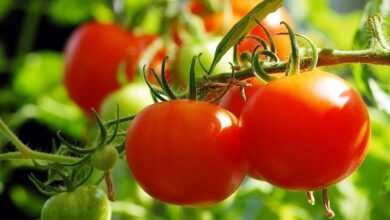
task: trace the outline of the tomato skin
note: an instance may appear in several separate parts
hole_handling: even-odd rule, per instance
[[[145,107],[154,103],[152,96],[151,96],[149,87],[143,83],[131,83],[115,91],[107,96],[103,101],[100,108],[100,112],[101,117],[105,120],[115,120],[117,116],[117,104],[119,107],[119,116],[124,117],[128,116],[135,115],[139,112]],[[119,126],[120,130],[126,131],[131,122],[122,122]]]
[[[119,155],[117,149],[111,144],[104,146],[97,149],[96,150],[96,151],[92,153],[91,158],[91,164],[97,169],[103,171],[108,171],[112,169],[118,162],[119,158]]]
[[[74,191],[70,192],[61,193],[48,199],[44,205],[41,212],[41,219],[44,220],[64,219],[79,220],[91,219],[98,220],[107,220],[111,219],[111,210],[110,203],[104,191],[96,186],[81,186]]]
[[[250,169],[270,183],[285,189],[309,191],[324,188],[336,183],[348,176],[362,163],[367,151],[370,132],[370,123],[368,113],[362,98],[350,85],[340,78],[332,74],[316,70],[312,72],[292,76],[273,81],[267,84],[252,97],[245,106],[240,118],[240,134]]]
[[[91,117],[91,108],[98,110],[103,99],[109,94],[120,87],[117,74],[120,62],[127,62],[126,73],[128,80],[132,80],[135,75],[135,70],[142,51],[157,37],[155,36],[135,36],[115,24],[103,24],[94,22],[90,22],[80,26],[73,32],[68,41],[65,48],[65,73],[64,80],[65,86],[71,98]]]
[[[133,40],[133,36],[115,24],[102,24],[94,22],[90,22],[80,26],[73,32],[68,41],[65,48],[65,75],[64,82],[70,96],[84,111],[90,114],[92,107],[98,109],[101,102],[105,96],[117,88],[119,88],[119,84],[117,81],[117,69],[119,64],[126,56],[127,51]],[[134,78],[134,72],[128,72],[129,79]]]
[[[246,163],[239,140],[237,120],[231,113],[217,106],[205,102],[186,100],[176,100],[167,102],[157,103],[146,108],[136,116],[128,131],[126,139],[126,158],[130,169],[136,180],[146,192],[156,199],[169,203],[179,205],[200,206],[213,204],[222,201],[234,192],[243,180],[246,172]]]
[[[239,86],[235,86],[228,91],[221,99],[218,104],[220,106],[230,111],[231,112],[238,118],[240,117],[242,110],[247,101],[252,97],[254,93],[258,91],[263,85],[263,83],[258,79],[254,77],[245,81],[247,83],[251,84],[251,86],[245,88],[246,101],[244,101],[241,95],[241,89]]]

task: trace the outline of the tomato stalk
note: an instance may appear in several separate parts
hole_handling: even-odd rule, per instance
[[[315,203],[314,192],[312,191],[308,191],[307,194],[307,200],[310,205],[315,205]]]
[[[110,201],[114,201],[115,199],[115,193],[112,182],[110,171],[105,171],[104,173],[104,177],[107,189],[107,196]]]
[[[328,194],[328,189],[326,188],[324,188],[322,192],[323,199],[323,203],[325,211],[329,219],[333,218],[335,215],[335,214],[331,208],[330,206],[330,202]]]
[[[371,45],[369,48],[360,50],[341,50],[325,48],[316,48],[309,38],[296,34],[294,34],[305,39],[310,45],[310,49],[306,49],[310,56],[297,59],[297,54],[293,55],[295,62],[289,61],[265,61],[261,62],[261,69],[268,73],[277,73],[286,72],[286,70],[291,69],[291,63],[297,63],[295,70],[299,68],[302,71],[310,71],[315,67],[357,63],[367,64],[390,65],[390,47],[383,31],[384,22],[380,15],[373,15],[368,20],[368,24],[372,32]],[[230,72],[197,77],[197,85],[201,86],[210,82],[227,82],[232,77]],[[252,65],[235,73],[236,79],[241,80],[250,78],[254,76],[255,69]],[[216,61],[221,54],[220,48],[230,48],[232,42],[237,37],[226,35],[217,48],[215,59]],[[236,25],[232,30],[239,29]],[[241,23],[245,23],[243,20]]]
[[[52,162],[65,163],[74,163],[80,160],[79,158],[72,157],[54,154],[46,153],[41,152],[33,150],[23,143],[22,142],[8,127],[0,118],[0,129],[7,138],[14,144],[18,151],[19,152],[11,152],[0,154],[0,160],[17,159],[28,159],[43,160]]]

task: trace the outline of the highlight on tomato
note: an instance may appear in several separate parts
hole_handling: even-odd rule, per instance
[[[272,81],[263,86],[246,104],[240,116],[240,136],[247,158],[250,169],[269,183],[285,189],[294,190],[311,191],[328,187],[344,179],[357,169],[365,157],[368,147],[368,142],[370,135],[370,119],[365,105],[359,94],[346,82],[337,76],[326,72],[315,70],[314,71],[290,76]]]
[[[247,164],[240,144],[237,118],[227,110],[205,102],[189,100],[175,100],[153,104],[147,107],[137,115],[129,128],[125,143],[126,158],[131,172],[136,180],[147,193],[158,200],[172,204],[194,206],[210,205],[222,201],[235,192],[245,177]]]

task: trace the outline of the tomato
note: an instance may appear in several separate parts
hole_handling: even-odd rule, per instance
[[[106,171],[111,170],[117,163],[119,159],[119,155],[117,149],[112,144],[108,144],[108,145],[96,149],[96,151],[92,153],[91,158],[91,164],[96,168],[99,170]]]
[[[98,109],[103,99],[110,93],[119,88],[119,84],[117,78],[118,67],[120,63],[126,60],[129,64],[126,69],[126,73],[129,80],[133,79],[135,73],[134,69],[142,50],[155,38],[151,36],[136,37],[132,34],[114,24],[102,24],[94,22],[90,22],[79,27],[72,33],[65,47],[65,73],[64,80],[65,86],[70,96],[87,114],[91,115],[91,108]]]
[[[100,108],[100,113],[101,117],[105,120],[115,120],[117,116],[117,104],[119,107],[119,116],[124,117],[128,116],[135,115],[147,106],[154,103],[149,89],[147,85],[143,83],[131,83],[112,93],[104,99]],[[130,123],[121,123],[119,128],[126,131]]]
[[[166,102],[157,103],[147,107],[137,115],[129,128],[125,142],[126,146],[125,150],[127,162],[132,173],[136,180],[145,191],[157,200],[173,204],[181,205],[200,206],[213,204],[222,201],[234,192],[243,180],[247,168],[245,158],[239,141],[237,119],[234,115],[220,107],[205,102],[186,100],[175,100]]]
[[[359,167],[366,155],[370,133],[370,122],[366,107],[361,97],[350,85],[340,78],[332,74],[315,70],[316,71],[295,75],[272,81],[255,93],[245,106],[240,117],[240,135],[250,168],[259,176],[274,185],[291,190],[311,191],[327,187],[338,182],[348,176]]]
[[[229,90],[220,100],[218,105],[228,110],[234,114],[237,118],[239,118],[242,110],[246,102],[246,101],[243,100],[241,93],[241,87],[237,86],[235,86]],[[253,95],[256,92],[263,86],[263,84],[259,79],[255,78],[252,78],[245,81],[245,83],[250,83],[250,86],[245,88],[245,92],[246,100],[249,100]]]
[[[223,12],[207,12],[200,2],[194,0],[189,3],[189,7],[192,12],[203,17],[204,24],[207,31],[213,33],[220,33],[224,34],[246,14],[256,6],[261,1],[257,0],[231,0],[232,10],[232,16],[228,21],[224,21],[225,17]],[[276,35],[277,33],[286,32],[285,27],[279,24],[282,20],[292,26],[292,20],[285,9],[286,8],[280,8],[267,16],[261,23],[268,29],[272,36],[277,50],[277,54],[281,60],[287,60],[291,51],[290,41],[288,36],[282,36]],[[239,54],[245,51],[251,52],[259,43],[253,39],[246,39],[238,46],[238,52]],[[257,26],[252,30],[247,34],[257,36],[269,42],[265,33],[261,27]]]
[[[71,192],[61,193],[48,199],[44,205],[41,212],[41,219],[44,220],[64,219],[75,220],[83,220],[87,219],[102,220],[107,220],[111,219],[111,210],[110,203],[104,191],[96,186],[82,186]]]
[[[200,60],[206,69],[208,70],[213,60],[215,50],[221,38],[217,37],[215,38],[209,38],[202,41],[203,42],[191,41],[185,42],[178,51],[178,55],[176,60],[175,71],[175,75],[173,73],[174,81],[179,84],[184,85],[188,84],[189,78],[190,69],[192,61],[192,56],[201,54]],[[229,50],[222,58],[215,68],[213,73],[231,72],[231,67],[229,64],[233,59],[233,51]],[[195,67],[195,71],[197,76],[201,76],[206,74],[203,70],[198,62],[196,62]]]

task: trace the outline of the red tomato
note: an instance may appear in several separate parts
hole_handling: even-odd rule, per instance
[[[256,174],[272,184],[286,189],[295,190],[311,191],[327,187],[338,182],[351,174],[362,162],[366,154],[370,131],[370,122],[366,107],[361,97],[350,85],[340,78],[332,74],[316,70],[308,73],[291,76],[273,81],[263,86],[248,102],[241,113],[240,122],[240,134],[250,167]]]
[[[146,192],[156,199],[172,204],[196,206],[213,204],[222,201],[234,192],[239,186],[245,175],[247,166],[239,140],[238,127],[236,117],[226,110],[217,106],[205,102],[186,100],[175,100],[151,105],[139,113],[129,128],[126,139],[126,158],[130,169],[136,180]]]
[[[265,84],[256,78],[252,78],[247,80],[244,82],[251,84],[251,86],[245,88],[246,101],[243,100],[240,87],[236,86],[230,89],[227,94],[225,94],[218,104],[220,106],[230,111],[231,112],[238,118],[240,117],[242,110],[249,99]],[[262,180],[262,177],[258,176],[249,166],[248,173],[248,175],[255,179]]]
[[[84,111],[90,115],[92,107],[98,110],[101,103],[105,96],[106,96],[120,87],[117,78],[118,64],[128,58],[128,65],[126,71],[129,80],[134,79],[134,69],[141,52],[155,38],[147,36],[136,38],[130,33],[115,24],[102,24],[91,22],[78,27],[70,37],[65,48],[65,86],[70,96]]]
[[[228,110],[234,114],[235,116],[239,118],[242,110],[246,102],[243,99],[241,93],[241,88],[237,86],[235,86],[232,88],[223,96],[218,105]],[[262,82],[256,78],[252,78],[247,80],[244,82],[251,84],[251,86],[250,87],[246,87],[245,90],[246,100],[249,100],[253,95],[256,92],[263,86]]]

